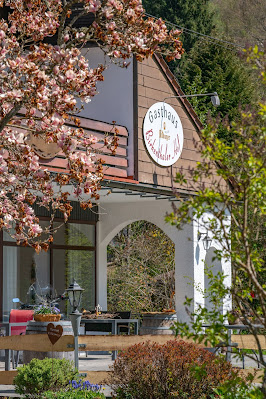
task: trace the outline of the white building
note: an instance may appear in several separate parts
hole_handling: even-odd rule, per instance
[[[68,224],[59,230],[49,251],[38,255],[31,248],[17,247],[7,234],[0,232],[0,285],[2,289],[0,296],[0,319],[6,319],[13,305],[12,298],[17,296],[24,302],[28,301],[31,293],[29,289],[32,283],[36,288],[37,294],[45,293],[50,285],[58,294],[62,294],[74,276],[85,291],[83,299],[87,309],[93,309],[98,302],[105,310],[107,306],[107,245],[119,231],[133,221],[146,220],[161,228],[175,244],[175,260],[176,310],[178,319],[185,320],[187,316],[183,304],[185,296],[194,297],[194,307],[204,302],[202,296],[192,285],[188,285],[186,276],[203,288],[206,283],[204,276],[205,261],[210,262],[215,245],[214,241],[207,254],[204,249],[202,240],[198,240],[198,222],[186,226],[181,232],[163,220],[167,212],[171,212],[171,201],[175,200],[172,189],[174,176],[180,168],[186,171],[202,159],[193,142],[200,140],[201,123],[186,98],[167,98],[184,94],[162,58],[155,56],[141,64],[133,60],[127,69],[122,69],[112,63],[104,74],[106,80],[98,85],[99,94],[87,104],[81,114],[81,125],[87,133],[92,132],[100,136],[112,129],[112,121],[117,121],[119,144],[116,155],[106,152],[104,156],[106,162],[105,173],[98,210],[94,212],[81,210],[76,202]],[[65,160],[58,155],[51,158],[48,147],[35,149],[43,158],[43,164],[48,165],[50,169],[59,172],[65,167]],[[101,51],[93,47],[89,53],[90,65],[95,67],[103,58]],[[153,133],[152,140],[144,144],[144,137],[147,137],[147,127],[143,125],[146,114]],[[217,267],[228,275],[227,283],[230,284],[230,264],[222,262]],[[42,210],[38,210],[43,224],[47,223],[49,215]],[[175,188],[184,196],[190,194],[189,190],[185,190],[175,184]],[[55,221],[55,227],[63,222],[59,219]],[[151,115],[146,112],[153,106]],[[161,124],[161,129],[157,128],[159,119]],[[163,113],[164,121],[160,118]],[[164,110],[164,103],[168,114]]]

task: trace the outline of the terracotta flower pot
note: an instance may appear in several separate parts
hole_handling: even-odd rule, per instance
[[[61,314],[36,314],[34,315],[34,319],[35,321],[44,322],[48,322],[52,321],[56,322],[60,320],[61,318]]]

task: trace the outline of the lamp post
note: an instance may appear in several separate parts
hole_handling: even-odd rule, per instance
[[[74,336],[74,343],[75,363],[75,368],[79,369],[78,362],[78,337],[81,318],[81,314],[78,310],[79,305],[80,307],[80,303],[83,290],[84,291],[75,280],[73,280],[73,284],[72,282],[69,287],[66,291],[67,292],[69,301],[72,308],[72,313],[69,314],[73,330]]]
[[[181,98],[198,97],[207,96],[211,96],[211,101],[213,105],[214,106],[216,107],[220,105],[220,100],[218,95],[217,92],[214,92],[210,93],[203,93],[197,94],[181,95],[171,96],[164,98],[163,102],[165,102],[166,99],[175,98]]]

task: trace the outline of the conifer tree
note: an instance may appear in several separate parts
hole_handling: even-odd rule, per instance
[[[209,0],[194,0],[193,2],[186,0],[143,0],[144,9],[150,14],[163,19],[184,28],[202,33],[208,35],[211,33],[214,27],[213,14],[209,6]],[[189,33],[184,31],[183,35],[181,36],[184,49],[187,54],[194,45],[198,38],[196,34]]]
[[[250,68],[238,54],[236,50],[227,48],[215,43],[204,40],[199,40],[190,52],[182,66],[181,84],[184,91],[189,94],[198,93],[204,93],[216,91],[219,95],[221,104],[218,108],[211,107],[210,101],[208,97],[191,98],[190,100],[202,122],[206,121],[209,110],[214,118],[219,115],[222,119],[226,117],[230,123],[240,117],[239,107],[244,108],[256,101],[258,94],[258,83]],[[228,131],[220,126],[218,132],[223,135],[224,139],[229,139]]]
[[[217,91],[222,104],[217,108],[211,106],[209,98],[197,97],[189,99],[200,119],[205,124],[209,112],[213,118],[219,115],[222,119],[227,118],[230,123],[235,119],[240,117],[239,106],[244,107],[255,103],[262,93],[256,78],[241,56],[242,50],[228,44],[211,39],[211,37],[216,37],[226,41],[225,32],[217,29],[216,24],[223,16],[219,14],[217,6],[214,13],[214,2],[210,0],[198,1],[182,0],[178,2],[174,0],[143,0],[146,12],[158,17],[163,17],[165,20],[184,28],[182,38],[185,53],[181,60],[172,61],[169,65],[185,94],[196,94]],[[217,130],[220,136],[227,140],[230,138],[221,123]],[[211,36],[204,37],[200,34]],[[190,31],[199,32],[194,34]]]

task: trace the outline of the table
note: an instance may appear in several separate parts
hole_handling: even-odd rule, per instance
[[[118,324],[122,324],[122,325],[130,323],[134,324],[134,334],[138,336],[138,324],[139,320],[137,319],[108,319],[99,318],[95,319],[81,319],[81,325],[85,325],[85,332],[89,331],[89,327],[87,330],[86,326],[97,324],[99,325],[102,324],[111,324],[111,331],[112,335],[117,335],[118,333],[118,327],[117,329]]]
[[[27,322],[14,323],[4,322],[0,322],[0,328],[3,327],[5,328],[6,332],[6,336],[11,336],[11,327],[16,327],[18,326],[25,327],[27,326]],[[7,349],[5,351],[5,370],[8,371],[10,370],[10,364],[11,350]]]
[[[138,336],[138,326],[139,320],[137,319],[105,319],[100,318],[96,319],[81,319],[81,324],[85,325],[85,335],[87,330],[88,331],[89,331],[89,327],[88,330],[86,327],[90,325],[94,325],[109,324],[111,325],[111,331],[112,335],[118,335],[118,324],[124,325],[130,323],[134,324],[134,334]],[[116,359],[117,355],[117,351],[113,351],[112,358],[114,360]]]

